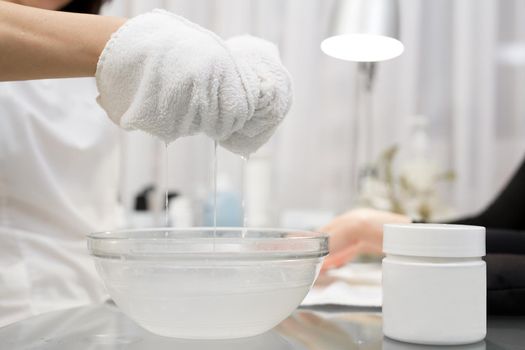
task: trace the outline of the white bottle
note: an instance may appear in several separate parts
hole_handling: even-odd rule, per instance
[[[191,200],[187,197],[183,196],[178,196],[170,200],[169,206],[169,210],[170,226],[177,227],[184,227],[186,228],[194,226],[194,222],[193,209]]]
[[[383,260],[383,331],[386,336],[396,340],[422,344],[441,345],[455,345],[472,343],[480,341],[486,337],[486,264],[481,258],[485,255],[485,228],[478,226],[427,224],[407,224],[405,225],[385,225],[384,232],[383,250],[386,256]]]

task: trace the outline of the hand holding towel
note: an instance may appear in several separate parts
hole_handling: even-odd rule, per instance
[[[249,36],[236,37],[225,42],[215,34],[179,16],[163,10],[155,10],[129,20],[112,36],[101,54],[97,68],[96,77],[99,94],[98,101],[113,121],[125,129],[132,130],[139,129],[158,137],[168,143],[181,137],[203,132],[231,151],[246,156],[255,151],[269,139],[290,108],[292,97],[290,76],[280,61],[277,48],[269,42]]]

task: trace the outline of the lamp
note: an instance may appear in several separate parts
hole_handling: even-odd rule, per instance
[[[322,51],[328,55],[339,59],[360,62],[374,62],[387,60],[399,56],[404,50],[404,46],[399,40],[399,7],[398,0],[339,0],[335,7],[333,26],[330,28],[329,35],[321,44]]]
[[[354,135],[351,159],[357,165],[351,180],[352,190],[348,193],[355,193],[359,194],[371,175],[372,166],[373,130],[373,120],[372,99],[373,85],[376,68],[376,62],[392,59],[402,54],[405,46],[399,40],[399,5],[398,0],[338,0],[335,6],[329,35],[321,44],[321,49],[325,54],[339,59],[358,62],[357,67],[356,83],[355,114],[353,131]],[[341,209],[348,205],[342,196]]]

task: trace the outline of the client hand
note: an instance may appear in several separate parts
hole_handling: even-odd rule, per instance
[[[323,270],[342,266],[354,258],[358,255],[363,253],[381,255],[382,251],[383,227],[384,224],[402,223],[410,223],[411,219],[403,215],[371,209],[357,209],[351,210],[336,218],[331,222],[319,231],[330,234],[330,240],[329,247],[330,253],[326,258],[323,266]]]

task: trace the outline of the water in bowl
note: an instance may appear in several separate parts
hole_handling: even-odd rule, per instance
[[[159,335],[189,339],[223,339],[245,337],[259,334],[263,330],[269,330],[286,318],[296,308],[295,302],[304,298],[310,287],[310,285],[287,288],[271,289],[261,292],[248,293],[243,291],[212,294],[208,293],[176,294],[166,299],[150,301],[146,309],[141,302],[128,300],[125,294],[118,297],[114,292],[116,302],[123,310],[127,314],[148,330]],[[151,317],[151,313],[156,313],[155,317]],[[165,312],[169,310],[174,310],[170,313]]]
[[[318,259],[275,263],[247,262],[216,262],[207,266],[201,263],[191,265],[153,262],[149,263],[96,258],[98,271],[102,275],[109,293],[122,311],[145,328],[154,333],[166,336],[190,339],[220,339],[246,337],[259,334],[272,328],[287,317],[307,294],[317,274],[319,263]]]

